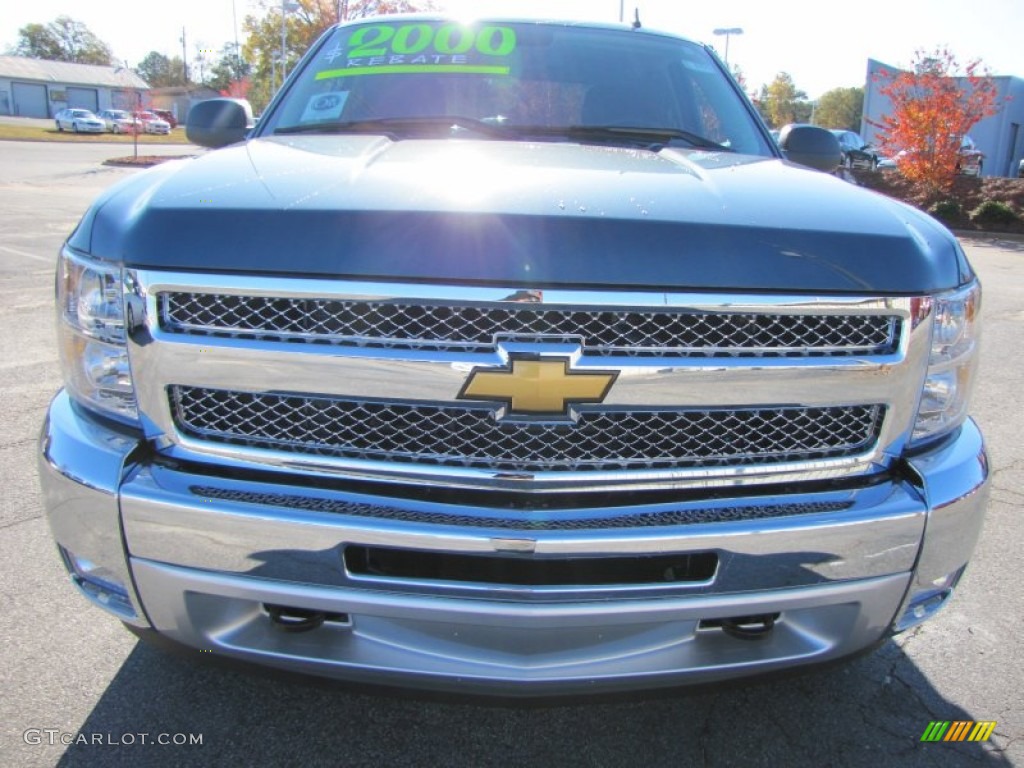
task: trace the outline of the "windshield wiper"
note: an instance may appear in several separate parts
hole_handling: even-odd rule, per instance
[[[451,136],[463,131],[496,138],[508,138],[508,131],[500,127],[472,118],[456,116],[438,116],[436,117],[408,117],[382,118],[353,121],[336,121],[299,124],[275,129],[273,134],[332,133],[384,134],[391,136],[406,134],[441,133]]]
[[[679,129],[671,128],[594,125],[575,125],[558,127],[548,126],[517,126],[507,126],[519,134],[528,135],[560,137],[574,140],[600,142],[625,142],[631,144],[664,145],[676,140],[683,141],[693,147],[730,152],[735,151],[729,147],[695,133]]]
[[[299,124],[275,129],[273,134],[334,133],[382,134],[395,138],[408,134],[439,133],[450,137],[463,131],[493,138],[553,137],[588,142],[641,144],[645,147],[666,145],[674,141],[682,141],[693,147],[731,152],[735,150],[710,139],[688,131],[672,128],[588,125],[553,126],[496,124],[473,118],[457,116],[439,116],[435,117],[398,117],[351,121],[334,121]]]

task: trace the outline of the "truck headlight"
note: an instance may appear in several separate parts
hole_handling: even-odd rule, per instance
[[[930,358],[911,443],[918,444],[933,439],[951,431],[961,424],[966,417],[977,368],[980,327],[980,314],[981,292],[980,285],[975,281],[966,287],[932,298],[932,337]]]
[[[122,276],[121,267],[79,255],[65,246],[59,257],[56,286],[58,317],[58,340],[65,384],[71,396],[83,405],[124,422],[136,423],[138,414],[127,351]]]

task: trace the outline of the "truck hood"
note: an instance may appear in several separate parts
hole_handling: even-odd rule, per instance
[[[773,159],[718,152],[667,149],[655,151],[565,143],[458,140],[392,140],[381,136],[333,135],[259,138],[190,160],[166,164],[115,186],[96,202],[70,240],[72,247],[134,267],[411,281],[487,282],[538,287],[634,287],[646,289],[918,294],[956,287],[970,272],[954,237],[935,221],[913,209],[830,176]]]

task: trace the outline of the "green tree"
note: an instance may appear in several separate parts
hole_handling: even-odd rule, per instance
[[[849,130],[860,133],[864,98],[864,89],[860,87],[848,87],[829,90],[821,96],[817,104],[814,117],[815,124],[828,128]]]
[[[218,59],[212,66],[207,84],[222,93],[230,92],[233,86],[250,77],[252,69],[241,53],[241,47],[230,41],[221,48]]]
[[[46,25],[35,23],[27,24],[18,31],[18,41],[12,50],[14,55],[58,61],[109,66],[113,61],[112,49],[88,29],[86,25],[63,14]]]
[[[152,87],[165,87],[187,85],[185,77],[184,64],[180,56],[169,57],[156,51],[151,51],[138,64],[135,71]]]
[[[138,64],[135,68],[136,72],[148,83],[154,87],[158,87],[158,83],[168,78],[170,71],[170,61],[167,56],[156,51],[150,51]]]
[[[63,54],[59,42],[44,24],[30,23],[21,28],[18,33],[19,38],[18,42],[10,51],[13,55],[46,60],[63,60]]]
[[[770,84],[762,86],[757,102],[762,115],[772,128],[779,128],[789,123],[800,122],[806,122],[809,118],[811,111],[811,106],[807,99],[806,93],[796,88],[791,76],[785,72],[780,72]]]

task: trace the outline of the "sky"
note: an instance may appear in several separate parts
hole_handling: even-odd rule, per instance
[[[781,72],[789,72],[797,87],[813,99],[835,87],[864,86],[868,57],[893,66],[907,66],[917,51],[948,47],[962,63],[979,57],[996,75],[1024,76],[1024,0],[853,0],[845,2],[814,0],[735,0],[723,4],[681,0],[438,0],[443,7],[460,16],[512,15],[617,22],[623,5],[627,22],[638,7],[642,25],[713,44],[723,57],[725,37],[713,35],[715,28],[741,28],[743,34],[729,36],[729,62],[740,67],[752,92]],[[82,22],[113,49],[116,59],[133,67],[152,49],[169,56],[182,54],[181,36],[184,28],[190,59],[199,47],[217,51],[237,35],[243,43],[242,23],[247,13],[259,12],[255,0],[33,0],[29,2],[4,1],[0,7],[0,52],[15,44],[19,28],[29,23],[46,23],[63,14]]]

